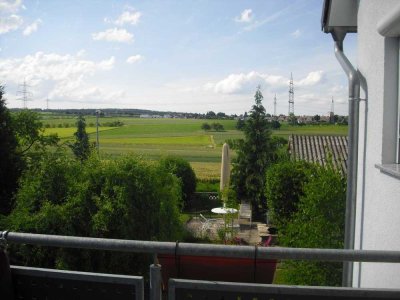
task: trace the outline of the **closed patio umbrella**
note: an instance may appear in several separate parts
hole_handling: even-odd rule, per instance
[[[220,190],[223,194],[225,190],[229,188],[230,172],[230,162],[229,147],[227,143],[223,143],[222,154],[221,171],[220,186]],[[225,200],[227,199],[222,199]]]

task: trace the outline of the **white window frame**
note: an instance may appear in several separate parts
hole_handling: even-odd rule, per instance
[[[398,75],[397,73],[398,79],[398,86],[397,105],[397,125],[396,123],[397,129],[396,149],[396,164],[400,164],[400,38],[398,38],[399,47],[399,51],[398,70]]]

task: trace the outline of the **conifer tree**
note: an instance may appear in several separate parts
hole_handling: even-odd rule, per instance
[[[232,180],[232,184],[235,189],[239,199],[248,199],[251,203],[255,217],[260,217],[266,211],[266,201],[264,193],[265,189],[265,175],[267,167],[274,157],[274,147],[271,141],[271,132],[267,121],[265,108],[262,104],[263,97],[259,86],[254,96],[255,102],[249,115],[244,128],[244,132],[245,138],[235,143],[234,147],[237,151],[237,158],[233,161]]]
[[[70,146],[75,156],[82,161],[88,158],[90,151],[89,137],[86,131],[86,125],[85,118],[81,115],[79,115],[77,123],[77,130],[74,134],[76,141],[71,145]]]

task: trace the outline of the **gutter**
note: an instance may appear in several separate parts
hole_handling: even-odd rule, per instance
[[[360,91],[360,80],[357,71],[350,62],[344,53],[343,48],[343,42],[346,34],[345,30],[334,28],[331,33],[334,40],[334,49],[336,57],[342,67],[348,78],[349,94],[348,98],[349,102],[349,116],[348,143],[347,178],[346,201],[345,226],[344,249],[354,249],[355,239],[355,230],[357,186],[358,151],[359,129],[359,113]],[[342,286],[352,287],[353,267],[353,262],[344,262],[343,267],[343,271]]]

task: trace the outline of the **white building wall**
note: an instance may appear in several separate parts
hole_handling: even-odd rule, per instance
[[[360,104],[360,129],[358,187],[355,248],[367,250],[400,250],[400,179],[391,176],[381,172],[375,165],[385,163],[394,163],[394,158],[396,122],[396,113],[398,97],[398,39],[383,38],[376,30],[378,21],[400,2],[396,0],[363,0],[359,2],[358,21],[358,67],[361,74],[365,79],[365,83],[367,101]],[[354,265],[353,282],[354,287],[377,287],[400,288],[400,264],[364,263]]]

